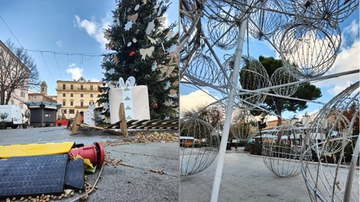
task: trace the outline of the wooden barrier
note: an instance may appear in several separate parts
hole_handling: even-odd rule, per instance
[[[127,138],[128,137],[128,133],[126,119],[125,111],[124,107],[124,103],[121,102],[120,104],[119,111],[119,116],[120,124],[119,126],[123,135]]]
[[[75,117],[73,121],[71,131],[72,131],[70,135],[73,135],[79,131],[81,122],[82,122],[82,117],[78,110],[77,111]]]

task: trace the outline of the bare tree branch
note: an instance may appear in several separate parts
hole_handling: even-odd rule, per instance
[[[40,85],[39,74],[37,67],[33,59],[28,54],[22,47],[18,48],[8,39],[5,44],[8,49],[2,50],[0,52],[0,98],[1,96],[0,103],[2,105],[7,105],[11,98],[16,98],[15,91],[17,89],[26,91],[30,88],[36,87]]]

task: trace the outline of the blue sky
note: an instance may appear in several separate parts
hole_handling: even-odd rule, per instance
[[[56,95],[56,80],[71,80],[76,79],[82,76],[87,80],[100,81],[103,76],[101,67],[100,67],[102,59],[101,54],[106,53],[105,45],[106,41],[103,37],[103,31],[113,20],[111,11],[115,9],[117,5],[116,0],[104,0],[100,1],[96,0],[63,0],[59,1],[45,0],[2,0],[0,3],[0,40],[5,43],[9,38],[18,48],[22,46],[27,49],[30,56],[34,59],[40,74],[40,79],[48,84],[48,95]],[[167,14],[168,22],[173,22],[178,21],[179,1],[173,0]]]
[[[339,55],[331,68],[325,75],[337,73],[360,68],[360,53],[359,30],[359,9],[358,9],[342,23],[339,25],[342,33],[342,42]],[[317,100],[324,103],[325,103],[351,84],[359,80],[359,74],[350,76],[342,77],[314,83],[313,84],[320,88],[322,92],[322,97]],[[180,95],[181,93],[180,105],[183,110],[193,107],[198,103],[200,104],[209,102],[211,99],[196,88],[190,85],[181,85]],[[273,48],[266,42],[257,40],[250,37],[249,44],[249,48],[250,56],[257,59],[261,55],[267,57],[271,56],[277,58],[277,55]],[[298,113],[303,115],[306,111],[310,113],[315,111],[321,109],[322,105],[316,104],[308,103],[308,109]],[[219,59],[224,57],[220,53],[232,54],[236,51],[233,49],[227,52],[222,50],[217,51]],[[221,97],[221,94],[210,88],[203,88],[216,97]],[[282,114],[284,118],[289,118],[294,116],[294,113],[287,112]],[[247,53],[246,41],[243,50],[243,54]],[[200,100],[197,102],[193,102],[193,100]],[[206,28],[206,25],[202,26]]]

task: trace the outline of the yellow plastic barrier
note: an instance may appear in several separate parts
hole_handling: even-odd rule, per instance
[[[61,142],[57,143],[53,143],[35,144],[22,144],[4,145],[0,145],[0,158],[6,158],[22,156],[36,156],[45,155],[60,154],[64,154],[69,152],[75,143],[73,142]]]

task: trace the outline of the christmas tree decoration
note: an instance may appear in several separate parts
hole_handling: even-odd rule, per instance
[[[124,46],[126,43],[124,35],[122,35],[123,42]]]
[[[150,41],[152,44],[156,44],[156,40],[152,38],[149,36],[146,37],[150,40]]]
[[[172,51],[177,43],[177,38],[172,36],[173,30],[177,27],[176,23],[165,25],[166,20],[165,15],[169,5],[163,0],[154,1],[142,0],[135,0],[131,1],[123,1],[120,9],[114,8],[113,15],[118,20],[105,30],[104,38],[108,40],[110,45],[116,46],[113,53],[108,53],[103,56],[108,58],[104,59],[101,66],[105,69],[103,81],[117,81],[120,77],[125,78],[132,76],[136,77],[137,86],[132,86],[132,90],[140,86],[146,86],[148,90],[147,95],[135,100],[150,100],[151,104],[143,104],[132,108],[140,108],[144,106],[148,107],[151,119],[164,119],[165,117],[176,118],[178,111],[175,106],[178,106],[179,99],[177,95],[179,87],[178,85],[172,85],[178,81],[178,61],[177,54],[173,57],[169,56],[169,52]],[[103,88],[105,93],[101,94],[98,99],[98,103],[110,103],[110,111],[104,112],[104,116],[111,116],[114,112],[116,118],[118,115],[118,104],[113,101],[120,102],[119,95],[115,98],[113,93],[120,90],[123,97],[124,92],[121,88],[114,88],[115,92],[109,85]],[[171,106],[165,106],[164,103],[169,103],[174,102]],[[153,108],[153,103],[158,103],[158,108]],[[131,99],[135,99],[133,93]],[[110,91],[107,94],[106,90]]]
[[[154,50],[154,49],[153,45],[152,47],[145,49],[140,49],[140,53],[142,56],[142,58],[140,59],[145,60],[146,56],[149,56],[149,58],[152,54]]]
[[[151,71],[155,71],[157,68],[157,63],[158,62],[154,61],[151,69],[153,70]]]
[[[177,95],[177,90],[171,89],[169,94],[171,95],[169,96],[176,95]]]
[[[136,52],[132,51],[129,53],[130,58],[131,57],[135,56]]]
[[[115,64],[116,64],[120,61],[119,60],[118,58],[115,54],[114,59]],[[112,69],[113,71],[115,70],[113,69]]]
[[[130,76],[125,82],[122,77],[120,77],[114,88],[110,88],[109,94],[110,112],[110,121],[112,124],[118,122],[119,118],[118,114],[120,103],[123,102],[124,104],[126,121],[133,120],[133,119],[140,120],[149,120],[150,118],[149,105],[148,90],[147,86],[143,85],[136,86],[136,81],[134,77]]]
[[[152,21],[148,23],[145,33],[148,35],[150,35],[151,31],[154,29],[155,25],[154,20],[152,20]]]
[[[173,101],[169,100],[168,100],[164,102],[164,105],[167,106],[172,106],[173,105]]]
[[[123,28],[127,31],[129,31],[131,28],[133,24],[132,21],[128,21],[125,25],[125,28]]]
[[[106,82],[102,82],[102,85],[105,86],[106,84]]]
[[[110,74],[114,74],[115,72],[116,71],[112,68],[108,70],[109,75]]]
[[[165,86],[164,89],[165,90],[169,89],[171,85],[170,81],[167,81]]]
[[[157,107],[158,109],[158,104],[157,103],[153,103],[152,108],[156,109]]]
[[[114,50],[115,48],[114,44],[113,46],[112,44],[110,47],[110,50]]]
[[[132,23],[136,24],[136,21],[138,17],[138,13],[137,13],[133,15],[128,15],[127,18],[129,21],[132,21]]]

